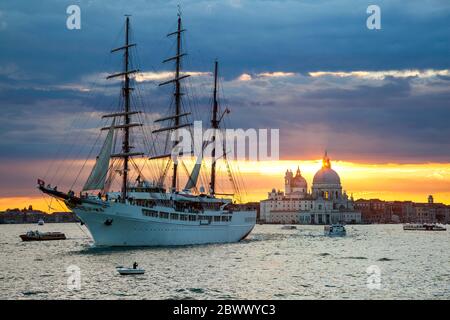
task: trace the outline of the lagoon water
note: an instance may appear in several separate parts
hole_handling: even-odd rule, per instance
[[[277,225],[257,225],[248,238],[240,243],[169,248],[122,248],[103,249],[93,247],[86,228],[73,223],[64,224],[28,225],[0,225],[0,299],[7,299],[450,299],[450,231],[438,232],[403,231],[401,225],[363,225],[347,226],[348,237],[342,238],[331,238],[323,236],[323,226],[297,226],[298,230],[283,230]],[[22,242],[18,235],[31,229],[64,232],[69,239],[64,241],[32,242]],[[136,260],[147,272],[142,276],[120,276],[114,268],[120,265],[130,266]],[[81,289],[71,291],[67,285],[69,274],[66,269],[71,265],[79,266],[81,273]],[[378,279],[376,273],[368,274],[368,269],[373,272],[380,271]]]

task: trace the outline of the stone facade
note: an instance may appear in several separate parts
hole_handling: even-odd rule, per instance
[[[268,199],[261,201],[260,206],[261,221],[268,223],[281,223],[324,224],[344,222],[345,223],[361,223],[361,213],[354,210],[353,202],[342,189],[339,175],[331,168],[330,158],[325,154],[322,164],[322,168],[315,174],[310,194],[308,188],[306,180],[301,174],[299,167],[294,177],[293,171],[287,170],[285,174],[285,192],[273,190],[268,193]]]
[[[384,201],[377,199],[372,199],[368,200],[362,199],[355,200],[355,208],[361,211],[362,215],[362,219],[364,223],[450,223],[450,206],[440,203],[434,203],[432,196],[429,196],[427,203],[417,203],[410,201]]]

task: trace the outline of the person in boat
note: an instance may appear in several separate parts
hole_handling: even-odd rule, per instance
[[[98,198],[101,199],[102,199],[102,195],[100,191],[98,194]]]
[[[136,263],[135,261],[133,264],[133,269],[137,269],[138,265],[137,261]]]

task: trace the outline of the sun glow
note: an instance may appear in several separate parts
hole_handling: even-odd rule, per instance
[[[428,194],[433,194],[437,202],[450,203],[450,164],[433,163],[415,164],[365,164],[331,160],[331,167],[340,175],[343,188],[348,194],[353,194],[355,199],[360,198],[379,198],[385,200],[410,200],[418,202],[426,202]],[[322,159],[313,161],[301,161],[285,160],[273,162],[244,162],[239,165],[241,173],[245,176],[245,180],[249,196],[253,200],[264,199],[271,188],[284,189],[283,175],[287,169],[295,170],[299,167],[310,189],[314,174],[322,167]]]
[[[355,199],[362,198],[368,199],[377,198],[384,200],[411,200],[417,202],[426,202],[428,194],[432,194],[436,202],[450,204],[450,163],[397,164],[393,163],[383,164],[369,164],[340,161],[334,161],[331,157],[331,166],[340,176],[343,188],[349,195],[353,194]],[[322,159],[304,161],[296,160],[264,161],[257,162],[253,161],[240,161],[238,167],[235,162],[230,164],[235,168],[239,169],[234,172],[239,176],[245,190],[242,195],[242,201],[258,201],[267,197],[267,193],[273,188],[284,190],[284,175],[287,169],[295,170],[299,167],[310,189],[314,175],[322,166]],[[31,189],[23,191],[22,195],[26,194],[28,196],[0,197],[0,211],[9,208],[17,208],[21,209],[30,205],[35,209],[46,211],[64,211],[64,205],[41,195]],[[225,167],[218,167],[221,179],[228,179]]]
[[[62,201],[57,201],[46,196],[43,195],[39,197],[4,197],[0,198],[0,211],[8,209],[28,209],[31,204],[33,210],[38,210],[46,212],[65,212],[69,211]]]

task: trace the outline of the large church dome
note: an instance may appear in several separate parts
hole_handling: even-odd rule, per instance
[[[326,152],[323,161],[322,167],[314,176],[313,181],[313,185],[320,185],[324,184],[329,185],[340,185],[340,178],[338,174],[331,167],[330,159],[328,157]]]
[[[315,175],[313,179],[313,184],[336,184],[334,185],[340,184],[340,178],[339,176],[333,169],[329,168],[321,168]]]

